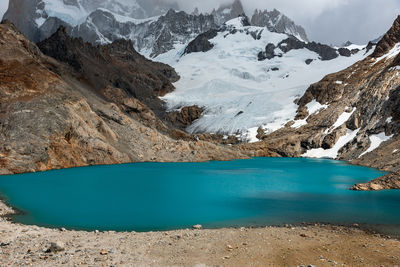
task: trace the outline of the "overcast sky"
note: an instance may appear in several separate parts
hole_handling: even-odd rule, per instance
[[[400,0],[242,0],[248,15],[251,16],[255,8],[270,10],[276,8],[280,10],[296,22],[305,28],[310,39],[330,44],[340,44],[348,40],[361,44],[378,37],[386,32],[390,27],[394,20],[400,12]],[[204,0],[200,1],[180,0],[174,0],[179,3],[181,7],[187,11],[191,11],[197,6],[203,11],[208,11],[215,7],[220,3],[230,1],[228,0]],[[7,8],[8,0],[0,0],[0,18]]]

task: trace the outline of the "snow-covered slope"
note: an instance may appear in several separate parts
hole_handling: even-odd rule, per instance
[[[339,56],[331,60],[321,60],[318,54],[307,49],[293,49],[286,53],[275,47],[274,53],[277,55],[270,60],[258,61],[258,55],[267,45],[272,43],[276,47],[290,36],[286,34],[280,34],[268,31],[265,27],[243,26],[243,18],[238,18],[228,22],[218,33],[216,37],[210,40],[213,47],[210,51],[206,52],[184,54],[185,46],[178,46],[173,50],[157,57],[156,60],[169,64],[175,68],[182,78],[175,84],[176,90],[163,98],[171,110],[179,109],[184,106],[198,105],[205,108],[204,115],[187,129],[191,132],[206,132],[232,134],[240,134],[253,142],[259,126],[271,131],[278,129],[294,118],[298,106],[293,102],[304,94],[309,85],[320,80],[327,74],[342,70],[365,57],[365,49],[349,57]]]

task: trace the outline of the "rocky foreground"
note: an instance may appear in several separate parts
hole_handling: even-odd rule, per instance
[[[209,266],[396,266],[400,264],[400,241],[375,234],[369,234],[355,227],[351,228],[321,225],[297,227],[288,226],[279,228],[273,227],[250,229],[246,228],[232,229],[204,230],[200,229],[142,233],[130,232],[97,232],[71,231],[63,229],[50,229],[33,226],[25,226],[8,222],[4,217],[0,217],[0,266],[194,266],[198,267]],[[11,211],[4,204],[0,203],[0,215]]]

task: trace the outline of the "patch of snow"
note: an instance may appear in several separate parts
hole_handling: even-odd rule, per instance
[[[304,119],[300,120],[296,120],[294,124],[290,127],[295,128],[299,128],[307,124],[307,121],[308,119],[311,115],[319,113],[320,111],[325,109],[328,108],[328,105],[322,105],[314,99],[314,100],[306,105],[309,115]]]
[[[237,17],[237,18],[230,20],[225,23],[228,26],[232,26],[236,28],[242,28],[243,26],[243,22],[244,18],[242,17]]]
[[[250,143],[254,143],[260,141],[256,136],[258,135],[258,127],[255,127],[248,129],[246,133],[240,136],[241,139],[246,141]]]
[[[347,131],[346,135],[339,138],[339,139],[334,146],[330,149],[326,149],[321,148],[308,150],[305,154],[302,155],[302,157],[315,158],[327,158],[336,159],[341,148],[342,148],[354,139],[357,135],[360,129],[358,129],[354,131],[347,129]]]
[[[388,117],[390,118],[387,118],[386,123],[389,124],[392,122],[392,117]]]
[[[394,150],[393,150],[392,154],[394,154],[398,152],[400,150],[396,149]]]
[[[351,45],[344,47],[350,50],[357,49],[362,50],[366,48],[366,46],[364,45],[351,44]]]
[[[358,157],[360,158],[366,154],[373,151],[379,147],[383,142],[390,140],[393,136],[394,135],[388,136],[386,136],[385,132],[382,132],[382,133],[374,135],[372,135],[369,137],[371,144],[369,148]]]
[[[344,83],[341,81],[336,81],[335,83],[340,85]]]
[[[354,109],[350,112],[344,112],[339,116],[337,120],[333,125],[333,126],[325,131],[325,134],[327,134],[331,133],[338,128],[348,121],[349,119],[356,110],[356,108],[352,108]],[[345,108],[348,109],[348,107]]]
[[[121,23],[126,23],[130,22],[136,24],[136,25],[144,23],[151,23],[158,20],[160,17],[161,16],[157,16],[144,19],[136,19],[131,17],[120,15],[109,10],[104,8],[98,8],[98,10],[100,10],[104,12],[107,12],[113,15],[116,20]]]
[[[231,8],[225,8],[222,12],[222,14],[230,14],[231,12]]]
[[[35,20],[35,22],[39,28],[45,23],[46,19],[42,17],[38,18]]]
[[[49,17],[56,17],[68,23],[73,26],[79,25],[80,24],[85,21],[85,20],[89,14],[82,6],[77,7],[72,5],[68,5],[64,4],[63,0],[44,0],[45,6],[45,10]]]
[[[312,115],[316,113],[319,113],[320,111],[325,109],[328,108],[328,105],[325,104],[323,105],[318,102],[315,99],[311,101],[311,102],[306,105],[307,109],[308,109],[309,115]]]
[[[294,124],[290,127],[294,128],[299,128],[303,126],[307,125],[307,121],[308,117],[305,119],[299,120],[295,120]]]
[[[384,59],[388,59],[392,58],[396,56],[400,53],[400,43],[397,43],[389,52],[382,56],[378,58],[377,58],[373,64],[373,65]]]

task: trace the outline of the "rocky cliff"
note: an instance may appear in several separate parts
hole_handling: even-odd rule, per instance
[[[251,19],[251,24],[255,26],[263,27],[267,27],[269,31],[280,33],[285,33],[293,36],[304,42],[309,42],[306,32],[303,27],[297,25],[289,18],[276,9],[270,11],[265,10],[263,11],[259,10],[255,10],[255,11]]]
[[[297,100],[298,108],[296,119],[288,124],[283,128],[273,133],[262,135],[263,142],[247,145],[245,149],[255,151],[254,155],[261,156],[281,156],[296,157],[300,156],[313,157],[326,157],[350,161],[351,163],[374,167],[392,173],[388,176],[367,184],[357,186],[353,189],[374,189],[399,188],[400,154],[400,99],[400,53],[399,16],[394,23],[392,27],[377,45],[374,52],[367,58],[342,71],[328,75],[323,80],[310,86],[302,97]]]
[[[203,141],[184,141],[171,138],[167,133],[168,129],[158,117],[136,97],[154,97],[164,90],[173,90],[168,79],[175,79],[173,70],[164,65],[147,61],[130,49],[129,42],[117,42],[105,47],[94,48],[76,39],[66,39],[64,44],[59,41],[65,37],[62,30],[40,45],[41,49],[56,58],[45,56],[37,46],[30,41],[11,24],[6,22],[0,25],[0,174],[18,173],[97,164],[107,164],[146,161],[198,161],[216,159],[220,160],[245,157],[240,154],[224,147]],[[150,84],[162,91],[149,91]]]

